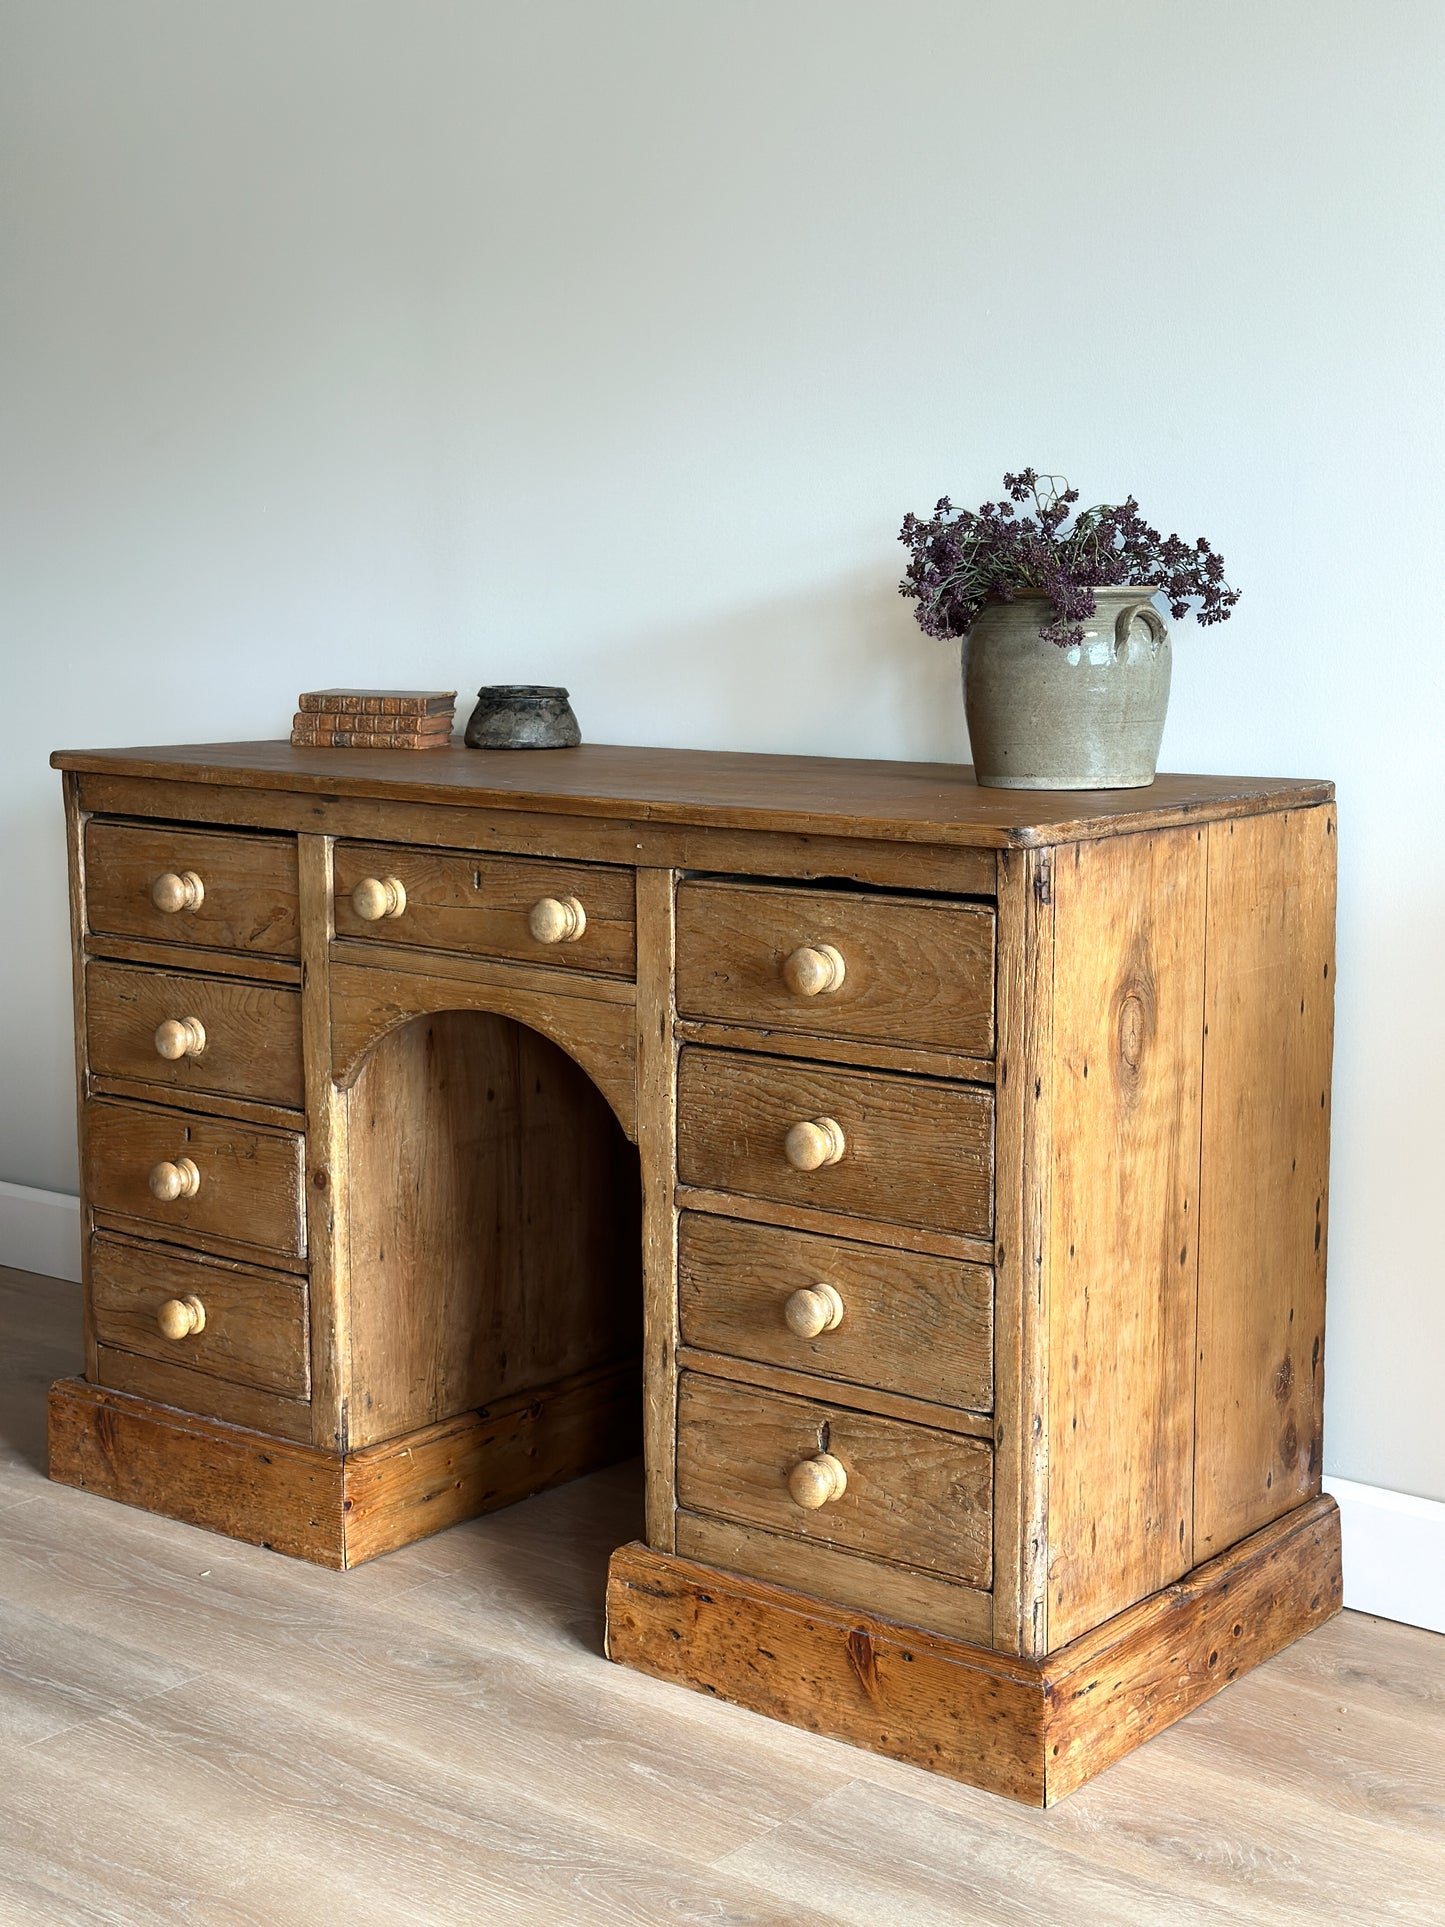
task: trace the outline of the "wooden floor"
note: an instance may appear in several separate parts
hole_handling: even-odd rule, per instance
[[[187,1927],[425,1927],[426,1923],[744,1927],[744,1923],[858,1923],[860,1927],[1122,1923],[1445,1923],[1445,1637],[1345,1614],[1044,1816],[626,1672],[602,1660],[600,1604],[608,1552],[640,1529],[641,1478],[635,1465],[591,1478],[345,1575],[331,1574],[44,1482],[44,1386],[79,1365],[75,1288],[0,1269],[0,1923],[187,1923]]]

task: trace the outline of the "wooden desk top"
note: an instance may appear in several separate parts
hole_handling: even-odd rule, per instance
[[[809,834],[851,835],[915,843],[1000,848],[1051,844],[1331,802],[1334,786],[1326,781],[1162,774],[1150,788],[1118,791],[1018,791],[978,788],[970,766],[589,744],[563,751],[472,751],[457,742],[445,750],[420,752],[299,749],[283,741],[55,752],[50,761],[58,769],[242,788],[530,810],[570,815]]]

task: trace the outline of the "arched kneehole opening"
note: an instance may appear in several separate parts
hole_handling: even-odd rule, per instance
[[[514,1020],[488,1013],[447,1011],[415,1018],[383,1036],[368,1054],[348,1095],[351,1371],[361,1409],[348,1411],[348,1445],[354,1449],[532,1393],[540,1400],[583,1396],[589,1375],[621,1381],[573,1465],[536,1451],[536,1488],[640,1450],[640,1395],[636,1381],[641,1332],[640,1178],[638,1156],[598,1088],[560,1047]]]

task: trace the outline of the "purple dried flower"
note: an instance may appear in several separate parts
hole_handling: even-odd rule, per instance
[[[1191,545],[1174,533],[1165,538],[1143,520],[1135,497],[1077,512],[1068,531],[1063,528],[1080,497],[1064,478],[1027,468],[1003,477],[1008,499],[982,504],[977,512],[955,510],[949,497],[941,497],[929,521],[907,514],[899,536],[911,555],[899,592],[917,601],[916,618],[923,631],[942,640],[967,635],[988,599],[1012,602],[1020,590],[1038,590],[1051,598],[1055,615],[1039,634],[1063,647],[1082,641],[1082,622],[1094,614],[1097,587],[1135,586],[1152,588],[1167,600],[1175,620],[1182,620],[1194,602],[1201,626],[1227,619],[1240,596],[1224,580],[1224,561],[1202,536]],[[1017,517],[1013,504],[1030,503],[1034,512]]]

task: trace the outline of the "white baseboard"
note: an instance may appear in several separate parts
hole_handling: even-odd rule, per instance
[[[1345,1606],[1445,1634],[1445,1504],[1333,1477],[1326,1477],[1323,1485],[1341,1507]],[[79,1201],[76,1197],[0,1181],[0,1265],[78,1282],[81,1250]]]
[[[1346,1607],[1445,1634],[1445,1504],[1333,1477],[1324,1478],[1324,1488],[1340,1506],[1343,1548],[1344,1602]]]
[[[81,1245],[79,1202],[77,1197],[0,1181],[0,1265],[76,1282],[80,1281]]]

